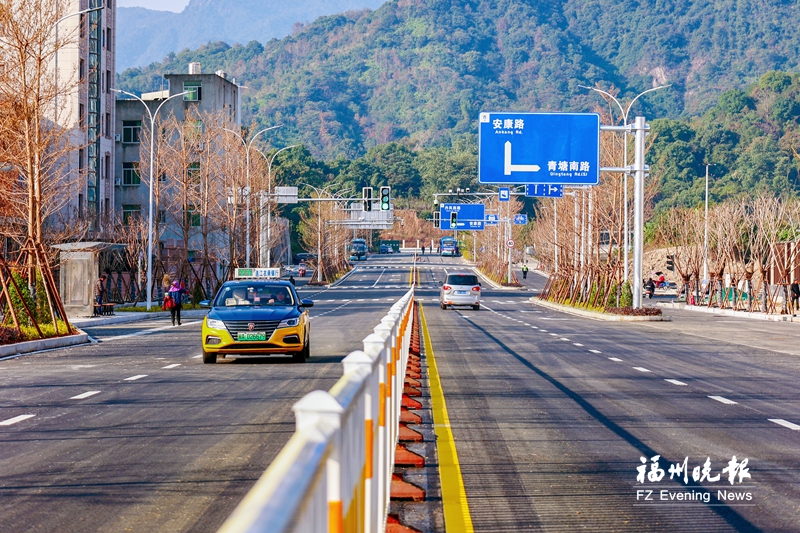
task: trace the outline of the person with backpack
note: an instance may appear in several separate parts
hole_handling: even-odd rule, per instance
[[[522,266],[522,269],[523,279],[527,279],[528,269],[527,263]]]
[[[176,280],[171,285],[165,297],[165,305],[164,307],[169,309],[172,322],[172,325],[175,326],[177,321],[177,325],[181,326],[181,310],[184,297],[187,293],[186,289],[180,286],[179,282]]]

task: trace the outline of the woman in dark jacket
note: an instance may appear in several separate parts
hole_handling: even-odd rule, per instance
[[[181,326],[181,310],[184,297],[187,293],[186,289],[180,286],[177,280],[172,283],[167,294],[173,299],[172,307],[170,309],[170,313],[173,327],[176,325],[176,317],[177,319],[177,325]]]

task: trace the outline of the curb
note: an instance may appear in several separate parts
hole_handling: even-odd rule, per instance
[[[743,318],[747,319],[762,320],[780,322],[800,322],[800,317],[791,315],[769,314],[758,312],[736,311],[729,309],[710,308],[703,306],[691,306],[684,303],[668,302],[658,302],[658,306],[670,309],[675,309],[708,314]]]
[[[122,313],[113,316],[99,317],[90,317],[79,319],[71,320],[70,323],[78,328],[96,327],[115,324],[120,324],[146,320],[150,319],[171,317],[169,311],[159,311],[157,312],[136,312]],[[207,314],[207,310],[189,310],[181,313],[181,317],[201,317]]]
[[[596,320],[623,322],[657,322],[672,321],[672,317],[660,316],[636,316],[614,315],[597,312],[549,302],[542,300],[537,297],[532,297],[527,301],[533,304],[542,307],[566,313]]]
[[[73,335],[28,341],[8,345],[0,346],[0,357],[5,358],[41,351],[88,343],[89,339],[88,334],[79,329],[79,333]]]

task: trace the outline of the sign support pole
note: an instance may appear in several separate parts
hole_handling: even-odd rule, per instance
[[[644,193],[645,161],[645,139],[647,127],[644,117],[637,116],[634,123],[635,135],[634,190],[634,243],[632,280],[633,308],[637,309],[642,307],[642,271],[643,237],[643,215]]]

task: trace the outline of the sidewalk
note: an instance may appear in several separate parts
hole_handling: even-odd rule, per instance
[[[761,312],[749,312],[740,310],[724,309],[703,306],[689,305],[683,302],[663,302],[656,302],[661,307],[668,309],[674,309],[683,310],[689,312],[702,313],[720,316],[727,316],[748,319],[765,320],[779,322],[800,322],[800,317],[793,315],[769,314]]]
[[[121,312],[115,315],[108,316],[86,317],[80,317],[70,318],[70,324],[80,329],[103,326],[108,325],[134,322],[157,318],[166,318],[170,317],[170,311],[159,311],[155,312]],[[204,317],[208,311],[202,309],[200,310],[188,310],[181,313],[181,317],[193,318]]]

